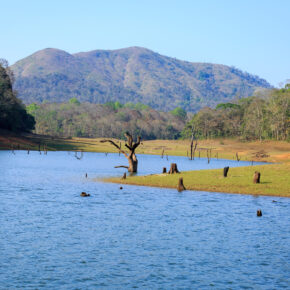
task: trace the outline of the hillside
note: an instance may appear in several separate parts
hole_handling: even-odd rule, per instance
[[[252,95],[256,89],[272,87],[268,82],[260,78],[241,71],[235,68],[218,64],[187,62],[164,56],[147,49],[138,47],[132,47],[118,50],[99,50],[70,54],[61,50],[49,48],[39,51],[17,62],[11,67],[16,76],[15,88],[18,92],[20,97],[26,104],[34,102],[67,102],[70,98],[75,97],[81,102],[102,103],[110,101],[118,101],[122,103],[133,102],[140,102],[148,105],[156,109],[167,111],[179,106],[188,111],[196,111],[205,106],[213,107],[222,102],[227,102],[237,97],[244,97]]]

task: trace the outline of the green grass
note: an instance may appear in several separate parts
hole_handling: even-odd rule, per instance
[[[209,170],[191,171],[183,172],[179,174],[170,175],[168,174],[161,174],[145,176],[130,176],[125,180],[121,180],[121,178],[107,178],[103,180],[106,182],[118,183],[169,188],[177,188],[178,178],[183,177],[184,184],[187,190],[233,193],[259,195],[279,196],[290,197],[290,181],[289,176],[290,168],[289,164],[270,164],[268,165],[253,166],[230,168],[227,178],[223,178],[222,169]],[[259,171],[261,174],[261,184],[253,184],[253,176],[255,171]]]

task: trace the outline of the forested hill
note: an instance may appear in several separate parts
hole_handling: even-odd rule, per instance
[[[40,103],[44,101],[53,102],[66,102],[74,96],[81,102],[104,103],[111,101],[142,103],[150,106],[155,109],[167,111],[179,106],[188,111],[196,111],[205,106],[215,107],[218,103],[227,102],[237,97],[246,97],[252,95],[256,89],[269,88],[270,84],[262,79],[232,67],[218,64],[187,62],[164,56],[147,49],[139,47],[132,47],[118,50],[98,50],[73,54],[57,49],[48,48],[37,52],[17,62],[11,67],[16,77],[15,88],[18,92],[21,99],[27,104],[34,102]]]

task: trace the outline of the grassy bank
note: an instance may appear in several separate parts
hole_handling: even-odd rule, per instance
[[[290,197],[290,180],[289,176],[290,168],[289,162],[284,164],[274,164],[258,166],[254,166],[230,168],[227,179],[222,176],[222,169],[209,170],[191,171],[183,172],[179,174],[160,174],[144,176],[130,176],[123,180],[120,177],[116,178],[108,178],[103,181],[109,182],[125,184],[171,188],[177,188],[178,178],[183,177],[185,187],[189,190],[203,191],[220,192],[245,194],[260,195],[279,196]],[[253,184],[253,175],[255,171],[259,171],[261,174],[261,184]]]

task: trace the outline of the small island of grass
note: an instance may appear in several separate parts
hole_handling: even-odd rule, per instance
[[[117,178],[118,177],[104,179],[105,182],[109,182],[144,186],[148,186],[170,188],[177,188],[178,180],[181,176],[187,190],[232,193],[245,194],[260,195],[279,196],[290,197],[290,190],[289,177],[290,167],[288,162],[284,164],[275,164],[252,166],[230,168],[228,175],[225,179],[222,174],[222,169],[191,171],[182,172],[179,174],[159,174],[143,176],[130,176],[125,179]],[[253,175],[255,171],[261,172],[261,184],[253,184]]]

